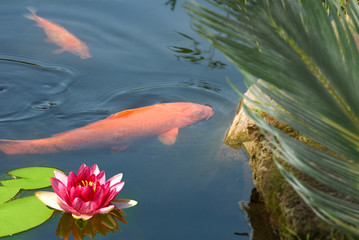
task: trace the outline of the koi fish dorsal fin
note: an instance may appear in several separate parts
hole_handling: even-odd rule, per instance
[[[149,109],[149,107],[141,107],[143,108],[131,109],[126,110],[113,114],[106,118],[107,119],[117,118],[122,117],[126,117],[132,114],[139,113],[145,111]]]
[[[114,118],[125,117],[129,115],[130,115],[136,111],[134,109],[130,109],[128,110],[122,111],[111,115],[105,119],[110,119]]]
[[[176,142],[176,138],[178,134],[178,128],[174,128],[167,132],[163,133],[159,135],[158,134],[158,138],[163,144],[167,145],[171,145],[175,143]]]

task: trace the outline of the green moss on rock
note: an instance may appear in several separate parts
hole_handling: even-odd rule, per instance
[[[273,159],[273,152],[270,150],[269,145],[264,136],[259,135],[253,141],[242,143],[250,158],[250,163],[253,173],[253,179],[259,193],[263,198],[267,208],[270,213],[270,221],[274,229],[278,231],[281,239],[321,239],[326,240],[341,239],[345,237],[318,217],[315,214],[299,196],[292,187],[284,178],[279,171]],[[286,126],[282,130],[292,137],[305,141],[309,140],[294,130]],[[301,173],[297,172],[293,169],[289,169],[296,173],[302,179],[307,182],[314,181],[305,176],[301,176]]]

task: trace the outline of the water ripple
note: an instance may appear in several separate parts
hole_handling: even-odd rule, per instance
[[[28,62],[21,60],[14,59],[2,58],[0,56],[0,61],[9,62],[24,64],[27,65],[25,64],[33,66],[50,70],[62,71],[66,72],[67,70],[64,68],[58,67],[54,67],[43,65],[41,65],[36,63]]]
[[[2,110],[0,114],[0,122],[17,121],[36,117],[45,111],[53,109],[63,101],[62,94],[67,91],[69,86],[78,72],[62,66],[56,66],[31,59],[19,58],[14,58],[14,56],[0,56],[0,70],[2,77],[0,84],[0,109]]]

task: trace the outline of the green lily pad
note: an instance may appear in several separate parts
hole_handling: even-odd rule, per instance
[[[0,187],[0,204],[4,203],[9,200],[13,198],[20,190],[20,188],[16,187]]]
[[[14,179],[4,180],[0,181],[0,182],[3,186],[10,187],[17,187],[22,189],[29,190],[49,187],[51,185],[50,180],[51,177],[53,177],[53,171],[58,169],[47,167],[28,167],[26,168],[22,168],[13,170],[8,172],[8,174],[17,177]]]
[[[6,203],[0,205],[0,224],[0,237],[8,236],[14,234],[28,230],[37,226],[48,220],[53,214],[54,210],[48,208],[39,200],[34,196],[22,198]]]

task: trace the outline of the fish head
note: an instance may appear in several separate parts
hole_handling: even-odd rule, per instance
[[[82,43],[78,45],[73,49],[73,53],[81,57],[81,59],[86,59],[91,57],[89,50],[86,44],[84,43]]]
[[[205,119],[208,120],[214,113],[213,109],[209,106],[208,105],[204,105],[194,104],[196,105],[192,106],[192,111],[189,116],[193,121],[200,121]]]
[[[179,111],[183,121],[187,123],[186,125],[188,125],[194,122],[200,121],[205,119],[209,119],[214,113],[213,109],[210,106],[192,103],[176,103],[175,107],[177,111]]]

